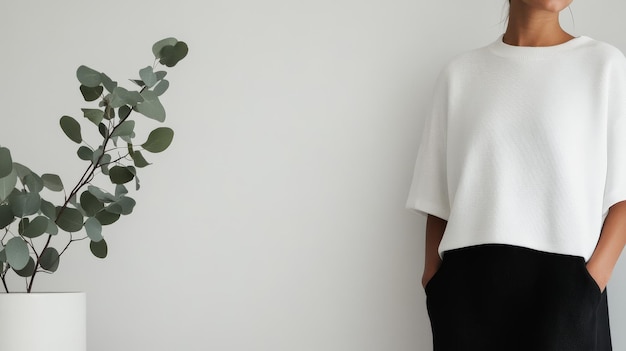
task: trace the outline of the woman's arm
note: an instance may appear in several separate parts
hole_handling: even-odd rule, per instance
[[[594,252],[587,264],[587,268],[589,272],[594,278],[602,290],[604,290],[611,276],[613,270],[623,249],[626,244],[626,201],[622,201],[610,207],[609,211],[605,220],[598,243]]]
[[[447,223],[447,221],[432,215],[428,215],[426,224],[425,247],[425,261],[424,270],[422,278],[422,286],[425,287],[428,282],[440,267],[441,263],[441,259],[438,252],[438,248],[444,233]]]

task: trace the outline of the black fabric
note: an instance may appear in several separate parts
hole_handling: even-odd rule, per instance
[[[583,257],[554,254],[508,245],[480,245],[444,252],[442,266],[426,286],[427,304],[433,335],[434,351],[466,351],[481,350],[516,351],[612,351],[606,290],[602,292],[587,270]]]

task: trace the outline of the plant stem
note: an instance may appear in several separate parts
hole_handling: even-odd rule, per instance
[[[92,162],[87,168],[80,179],[66,198],[56,217],[55,224],[56,224],[72,198],[76,196],[81,189],[92,180],[95,172],[101,165],[100,163],[105,154],[106,147],[111,138],[111,136],[120,125],[132,114],[132,109],[127,116],[120,120],[118,124],[114,126],[112,130],[107,134],[102,143],[102,153],[95,162]],[[40,264],[40,256],[36,254],[37,258],[35,262],[35,267],[33,273],[30,278],[30,281],[27,286],[27,293],[31,293],[34,280]],[[52,235],[48,234],[47,240],[42,252],[48,248],[51,241]],[[70,240],[65,248],[59,256],[61,256],[73,241],[74,240]],[[146,88],[144,87],[141,92]]]

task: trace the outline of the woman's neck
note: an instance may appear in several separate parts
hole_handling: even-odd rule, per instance
[[[572,39],[574,37],[563,30],[560,25],[559,20],[559,13],[551,11],[541,10],[524,5],[521,1],[512,1],[508,25],[502,40],[509,45],[522,46],[551,46],[561,44]]]

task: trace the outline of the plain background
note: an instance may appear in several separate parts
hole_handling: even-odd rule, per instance
[[[120,80],[138,77],[138,69],[152,64],[151,44],[171,35],[190,44],[190,55],[168,74],[172,85],[162,100],[169,114],[166,124],[176,130],[175,142],[166,153],[148,156],[154,164],[141,172],[142,189],[134,195],[138,202],[135,213],[104,229],[111,254],[103,261],[92,257],[84,241],[71,247],[56,275],[39,277],[37,291],[87,291],[89,350],[342,351],[431,350],[431,338],[420,280],[422,267],[424,218],[404,209],[422,125],[436,74],[448,59],[463,51],[492,42],[504,30],[505,0],[443,1],[403,0],[310,0],[106,1],[63,0],[59,1],[4,1],[0,10],[2,80],[0,86],[2,121],[0,143],[12,150],[14,159],[41,173],[51,172],[62,175],[67,186],[75,181],[84,164],[73,155],[77,146],[64,136],[57,125],[60,115],[82,116],[79,108],[93,106],[82,102],[74,72],[83,63]],[[575,1],[572,7],[575,23],[566,11],[562,22],[569,31],[602,40],[626,50],[623,22],[626,6],[622,0]],[[609,287],[615,350],[626,349],[626,291],[626,266],[622,258]],[[150,120],[140,120],[147,131],[156,126]]]

